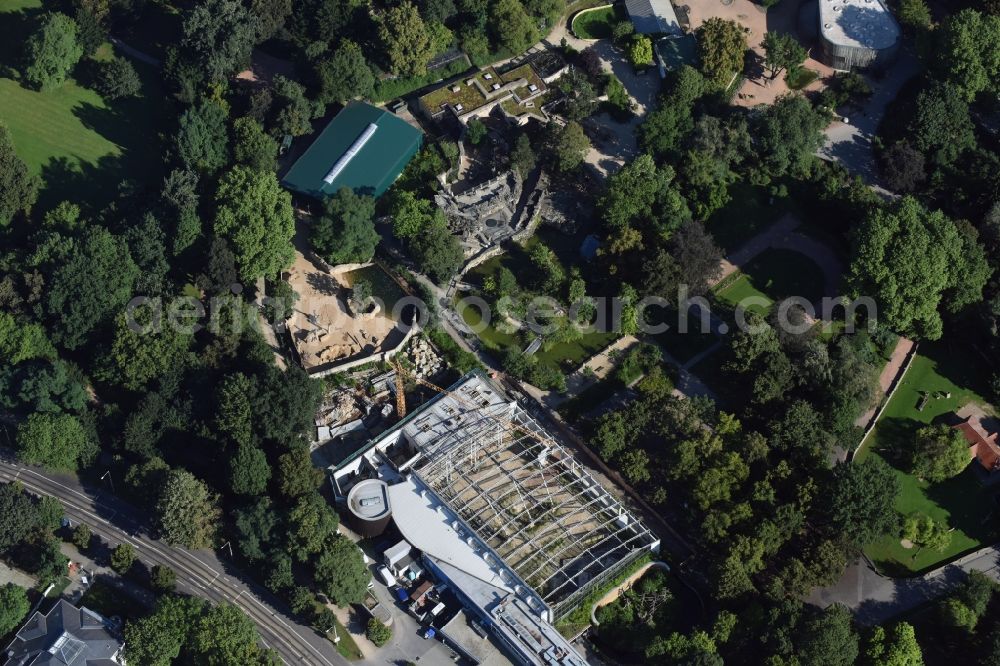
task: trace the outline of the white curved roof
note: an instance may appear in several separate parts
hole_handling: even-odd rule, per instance
[[[824,38],[830,43],[841,46],[866,48],[880,50],[893,46],[900,37],[900,30],[891,13],[880,0],[819,0],[819,12],[820,30]]]

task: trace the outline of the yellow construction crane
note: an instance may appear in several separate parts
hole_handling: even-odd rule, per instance
[[[393,358],[393,364],[395,368],[396,408],[398,419],[401,420],[406,416],[406,405],[404,387],[403,370],[402,365],[397,359]]]

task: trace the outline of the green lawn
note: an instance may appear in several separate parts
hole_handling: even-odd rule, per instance
[[[341,624],[339,620],[335,619],[336,630],[340,640],[336,645],[337,652],[348,661],[359,661],[363,659],[363,654],[349,631]],[[332,641],[332,636],[328,634],[328,638]]]
[[[824,294],[824,274],[816,263],[804,254],[791,250],[771,248],[763,251],[741,269],[744,273],[750,275],[755,287],[774,300],[795,296],[803,297],[814,303],[820,300]]]
[[[48,207],[65,199],[93,202],[112,198],[121,180],[158,178],[162,167],[157,136],[166,111],[158,71],[141,63],[134,63],[144,83],[143,97],[107,103],[96,93],[71,79],[57,89],[41,92],[22,87],[16,77],[17,56],[25,35],[29,33],[37,19],[39,2],[31,0],[4,1],[0,13],[0,120],[10,129],[18,155],[44,180],[39,205]]]
[[[477,335],[487,348],[493,351],[501,351],[513,347],[520,347],[520,337],[515,333],[506,333],[497,329],[495,321],[491,321],[482,331],[475,328],[482,323],[482,313],[478,307],[466,306],[459,301],[456,306],[465,323],[477,331]]]
[[[766,314],[773,304],[773,300],[754,286],[754,281],[749,274],[744,273],[739,275],[734,279],[715,292],[715,297],[724,304],[735,308],[739,304],[752,297],[757,298],[757,302],[744,306],[746,311],[761,314]]]
[[[819,77],[819,73],[813,70],[803,67],[797,67],[791,71],[787,72],[785,76],[786,82],[790,89],[795,90],[799,90],[808,86]]]
[[[617,22],[624,19],[615,5],[606,6],[582,11],[574,18],[571,28],[573,33],[582,39],[609,39],[612,35],[612,29]]]
[[[540,362],[559,365],[566,372],[574,370],[587,359],[596,354],[618,339],[619,335],[613,332],[592,332],[584,335],[580,340],[570,343],[560,343],[553,345],[550,349],[540,348],[535,355]]]
[[[744,307],[746,311],[762,314],[769,312],[774,302],[792,296],[803,297],[814,303],[818,302],[824,294],[824,276],[819,266],[808,257],[798,252],[782,249],[766,249],[742,268],[740,274],[721,283],[713,295],[721,304],[734,308],[747,298],[756,297],[757,301]]]
[[[888,573],[905,574],[920,571],[937,566],[963,553],[1000,538],[993,513],[996,505],[993,499],[996,489],[987,489],[980,484],[971,465],[959,476],[939,484],[926,483],[907,473],[905,460],[917,429],[951,413],[970,401],[985,403],[982,397],[985,368],[968,350],[939,343],[925,342],[883,414],[865,447],[855,457],[859,461],[869,456],[880,456],[894,468],[902,488],[896,507],[902,514],[921,512],[954,528],[950,547],[943,552],[902,548],[897,536],[888,536],[866,549],[866,553]],[[931,398],[922,411],[916,410],[923,392],[952,394],[950,398]]]
[[[708,228],[718,244],[726,254],[733,252],[785,214],[789,212],[798,213],[798,206],[790,196],[772,198],[767,188],[752,185],[741,180],[729,186],[730,201],[722,208],[714,212],[707,221]]]

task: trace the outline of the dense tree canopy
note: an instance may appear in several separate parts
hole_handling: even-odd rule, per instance
[[[216,506],[216,499],[204,483],[185,470],[173,470],[167,476],[157,504],[157,512],[162,536],[167,543],[194,549],[214,546],[214,538],[218,525],[219,510]]]
[[[731,79],[742,71],[747,44],[743,29],[737,22],[716,17],[711,17],[698,28],[698,46],[701,70],[709,80],[718,86],[728,85]]]
[[[363,560],[359,549],[344,536],[338,535],[329,541],[317,558],[315,575],[317,582],[325,594],[339,607],[360,602],[364,597],[367,585],[371,578],[371,574]]]
[[[385,10],[377,19],[379,39],[384,49],[389,71],[402,76],[425,75],[428,62],[435,53],[430,33],[414,4],[406,0],[400,4]]]
[[[365,195],[359,195],[349,188],[343,188],[324,202],[324,214],[314,223],[310,239],[313,246],[322,257],[332,264],[359,263],[370,261],[380,240],[374,224],[375,210],[375,201],[373,197]]]
[[[83,237],[72,244],[66,259],[54,268],[45,299],[45,308],[51,320],[50,332],[55,341],[70,349],[81,346],[90,332],[113,315],[117,314],[133,295],[133,287],[139,275],[139,269],[133,261],[124,240],[96,225],[86,230]]]
[[[895,509],[895,498],[899,491],[899,482],[891,469],[881,458],[874,456],[860,463],[840,464],[834,468],[834,482],[828,502],[829,515],[838,534],[850,543],[860,547],[871,543],[883,535],[893,533],[900,522]]]
[[[30,210],[37,197],[39,185],[39,179],[28,171],[27,165],[18,157],[9,131],[6,126],[0,123],[0,228],[7,226],[19,212]]]
[[[938,211],[928,211],[914,198],[906,197],[893,206],[874,210],[856,231],[850,279],[855,294],[874,298],[879,308],[878,317],[894,329],[915,336],[936,339],[942,335],[942,323],[939,308],[946,293],[952,293],[957,297],[945,305],[953,311],[980,297],[990,271],[981,250],[977,251],[978,240],[959,233],[954,223]],[[959,286],[958,275],[965,276],[961,291],[949,292]]]
[[[207,79],[214,81],[222,81],[250,64],[251,51],[262,35],[263,29],[260,16],[238,0],[202,0],[185,15],[183,22],[183,46],[188,57],[192,58]]]
[[[72,471],[76,469],[81,462],[89,462],[96,453],[96,447],[77,418],[69,414],[53,414],[38,413],[30,415],[17,429],[16,443],[19,456],[28,463],[42,465],[53,469]]]
[[[62,84],[66,79],[83,54],[83,50],[77,40],[77,24],[69,17],[61,13],[50,13],[44,17],[37,29],[29,36],[25,46],[25,61],[24,78],[30,85],[43,90],[51,89]]]
[[[232,244],[240,277],[248,283],[263,275],[274,275],[292,263],[294,253],[290,240],[294,235],[294,217],[289,193],[282,189],[273,173],[256,172],[243,167],[235,167],[221,178],[216,193],[217,208],[214,226],[215,233]]]

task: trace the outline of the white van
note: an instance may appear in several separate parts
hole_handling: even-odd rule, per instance
[[[396,578],[392,574],[386,566],[380,566],[377,571],[378,574],[384,584],[388,587],[393,587],[398,584]]]

